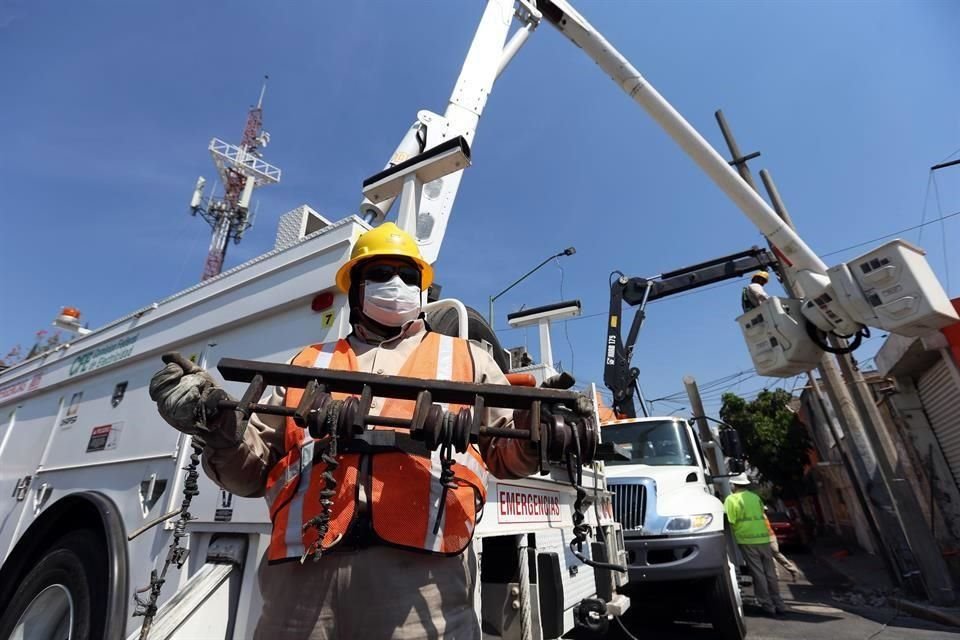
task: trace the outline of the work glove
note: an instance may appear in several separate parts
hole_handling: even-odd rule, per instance
[[[162,359],[166,365],[152,377],[149,387],[150,398],[157,403],[158,411],[165,421],[179,431],[192,436],[200,444],[216,449],[234,447],[241,441],[242,435],[235,411],[218,409],[219,402],[233,398],[220,388],[207,372],[177,352],[163,354]]]

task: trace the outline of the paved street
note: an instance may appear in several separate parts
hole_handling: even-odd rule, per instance
[[[747,608],[748,639],[753,640],[939,640],[954,638],[960,640],[960,629],[942,626],[901,613],[892,608],[856,607],[841,601],[842,594],[849,591],[849,585],[842,576],[817,563],[813,556],[808,554],[791,554],[791,558],[798,564],[805,576],[792,583],[787,579],[780,583],[785,602],[795,610],[784,619],[774,619],[758,615],[757,610]],[[630,631],[641,640],[709,640],[715,637],[710,626],[702,623],[666,623],[652,627],[644,622],[640,609],[632,609],[624,619]],[[626,640],[626,635],[616,630],[609,635],[611,640]],[[841,598],[833,598],[834,593],[841,594]]]

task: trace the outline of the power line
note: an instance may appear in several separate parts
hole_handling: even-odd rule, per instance
[[[958,148],[950,154],[944,158],[938,163],[936,164],[940,164],[949,160],[954,156],[960,153],[960,148]]]
[[[943,214],[940,200],[939,189],[935,174],[931,171],[932,180],[934,189],[934,197],[941,223],[941,234],[945,274],[946,286],[947,291],[951,291],[949,273],[948,251],[947,248],[945,223],[943,219]]]
[[[890,233],[825,253],[819,255],[823,257],[827,257],[892,237],[904,234],[911,231],[956,217],[960,215],[960,210],[948,214]],[[709,291],[715,289],[732,286],[738,284],[738,280],[732,280],[678,294],[670,297],[671,300]],[[598,312],[579,316],[566,320],[565,322],[576,321],[608,316],[608,312]],[[522,328],[506,327],[495,330],[499,333],[518,330]],[[649,305],[665,301],[666,297],[648,302]]]
[[[921,228],[921,227],[943,221],[960,215],[960,211],[957,211],[935,218],[920,224],[909,227],[887,234],[823,254],[820,253],[821,257],[825,257],[837,254],[869,244]]]
[[[570,352],[571,361],[570,370],[571,372],[575,370],[575,355],[573,346],[569,336],[567,321],[566,319],[563,324],[564,335]],[[564,284],[565,272],[557,256],[553,259],[560,272],[560,281],[559,285],[560,299],[562,302],[565,298],[564,293]]]
[[[918,236],[918,245],[922,240],[923,232],[926,215],[931,187],[933,183],[935,174],[931,169],[928,176],[928,181],[926,186],[920,222],[921,225]]]
[[[698,385],[699,389],[708,392],[718,386],[729,382],[740,376],[748,376],[738,381],[739,382],[749,379],[758,375],[752,370],[744,370],[725,375]],[[651,399],[650,402],[667,401],[685,397],[686,391],[682,390],[657,398]]]
[[[738,385],[744,381],[756,376],[755,374],[739,379],[734,382],[734,378],[718,382],[712,385],[704,385],[701,389],[702,395],[710,395],[720,390],[725,390],[731,387],[731,385]],[[672,401],[686,398],[686,390],[671,394],[658,399],[664,401]]]

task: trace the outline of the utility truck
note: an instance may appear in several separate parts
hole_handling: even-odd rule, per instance
[[[728,428],[720,429],[717,439],[705,423],[698,431],[692,422],[675,416],[649,416],[638,383],[639,369],[631,364],[636,341],[646,317],[646,303],[776,264],[770,252],[755,248],[649,278],[629,278],[617,271],[610,277],[610,298],[603,380],[612,393],[612,411],[619,418],[601,423],[602,441],[624,447],[629,459],[606,461],[607,486],[613,493],[614,514],[623,529],[629,572],[628,592],[635,607],[642,607],[645,615],[674,619],[692,608],[695,616],[705,616],[723,640],[743,640],[746,629],[730,531],[725,526],[722,498],[729,493],[727,471],[738,469],[743,460],[736,434]],[[624,339],[623,303],[638,307]]]
[[[889,251],[827,274],[826,266],[621,54],[565,0],[488,0],[444,113],[420,111],[384,170],[363,182],[360,212],[328,225],[302,220],[298,230],[317,229],[253,260],[90,332],[80,332],[67,344],[0,372],[0,633],[26,638],[121,638],[139,635],[141,619],[130,614],[158,606],[151,637],[245,638],[251,634],[261,604],[254,573],[270,530],[263,502],[230,496],[196,473],[194,448],[159,419],[146,392],[161,353],[177,349],[212,371],[223,358],[249,358],[261,362],[283,362],[304,344],[331,341],[348,333],[348,303],[334,288],[334,273],[347,259],[358,233],[383,222],[397,200],[396,224],[414,235],[427,262],[436,262],[479,121],[496,80],[542,21],[557,29],[603,70],[671,136],[765,234],[806,294],[801,304],[767,308],[748,319],[752,346],[766,341],[788,366],[794,364],[771,328],[783,319],[798,323],[797,308],[821,331],[852,335],[867,324],[893,331],[935,328],[956,319],[922,257],[910,250]],[[587,465],[574,483],[567,469],[546,466],[546,476],[494,485],[476,537],[481,566],[477,608],[488,637],[554,638],[578,625],[598,630],[629,603],[615,592],[623,553],[597,466]],[[272,181],[258,156],[243,147],[226,146],[214,157],[230,165],[229,192],[244,200],[248,181]],[[496,343],[474,315],[452,300],[428,308],[430,314],[455,308],[457,334]],[[532,502],[555,505],[548,516],[506,506]],[[199,489],[188,509],[182,509],[185,480],[188,496]],[[225,389],[240,397],[245,387],[228,381]],[[584,525],[596,536],[579,546]],[[176,543],[189,534],[189,556]]]
[[[161,365],[159,355],[174,348],[221,377],[214,365],[227,357],[283,364],[304,344],[333,340],[349,331],[347,297],[329,286],[339,265],[348,257],[353,241],[370,226],[353,215],[76,339],[68,345],[2,372],[3,417],[0,474],[3,490],[0,542],[4,551],[0,579],[0,638],[137,638],[142,617],[133,617],[136,591],[141,602],[149,602],[152,571],[161,571],[179,522],[174,517],[138,535],[144,525],[177,512],[194,448],[160,419],[146,391],[150,377]],[[624,554],[601,477],[589,466],[582,470],[582,502],[565,469],[546,466],[546,475],[511,481],[490,480],[484,515],[477,529],[475,549],[481,566],[476,608],[490,637],[520,637],[555,638],[579,625],[602,627],[608,614],[621,613],[630,603],[615,591],[622,578],[608,566],[592,567],[592,558],[615,561]],[[150,638],[246,638],[252,635],[260,605],[255,573],[269,541],[270,526],[263,500],[240,498],[218,488],[201,473],[185,527],[190,552],[182,567],[170,566]],[[468,335],[467,309],[452,299],[426,304],[427,319],[445,332]],[[594,535],[581,549],[573,545],[577,509]],[[222,383],[234,397],[243,398],[246,387],[234,381]],[[494,334],[474,331],[480,340],[499,350]]]
[[[630,460],[612,460],[605,463],[608,488],[614,493],[614,513],[623,530],[629,573],[628,592],[636,606],[641,606],[647,615],[673,618],[684,610],[694,608],[705,614],[719,637],[725,640],[741,640],[747,635],[735,563],[725,525],[723,503],[717,496],[703,443],[692,425],[685,419],[667,416],[620,419],[601,423],[603,442],[618,444],[627,450]]]

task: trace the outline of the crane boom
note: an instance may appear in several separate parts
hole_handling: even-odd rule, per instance
[[[612,408],[617,415],[632,418],[637,417],[633,393],[637,392],[641,410],[646,414],[638,384],[639,369],[631,366],[634,346],[646,315],[645,308],[647,303],[698,288],[744,275],[752,271],[769,268],[775,269],[779,267],[776,257],[768,251],[753,247],[747,250],[664,273],[653,278],[629,277],[619,274],[619,278],[611,280],[606,349],[604,367],[604,382],[613,394]],[[638,307],[632,321],[626,339],[622,337],[624,303]]]
[[[417,113],[417,120],[406,133],[384,169],[394,166],[445,141],[460,136],[472,147],[475,132],[496,78],[526,39],[536,22],[533,15],[508,45],[507,38],[514,15],[514,0],[488,0],[446,108],[442,115],[423,110]],[[416,238],[424,259],[431,263],[436,261],[463,173],[461,169],[425,185],[415,220],[398,219],[398,224]],[[361,204],[361,215],[370,222],[377,223],[383,220],[393,204],[394,198],[375,203],[365,198]]]

